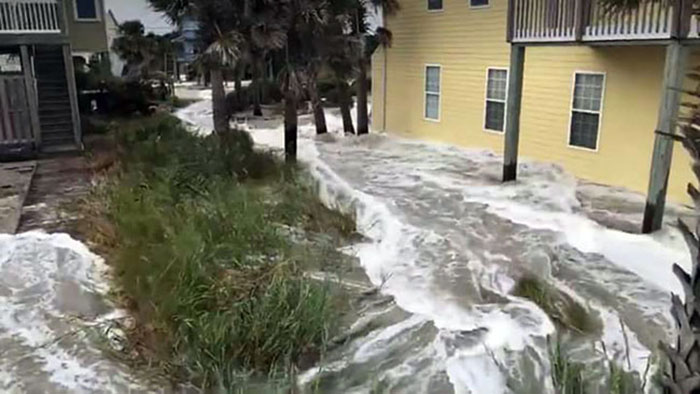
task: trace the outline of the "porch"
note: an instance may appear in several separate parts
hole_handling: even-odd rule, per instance
[[[638,8],[617,11],[607,8],[604,0],[509,0],[507,40],[511,43],[533,45],[571,44],[606,45],[665,43],[674,40],[688,41],[700,38],[698,26],[700,21],[693,11],[692,0],[640,0]]]
[[[32,156],[41,151],[66,150],[80,148],[81,134],[71,48],[66,24],[63,0],[0,0],[0,161],[12,160],[16,158]]]
[[[558,45],[619,46],[624,45],[662,45],[667,48],[663,74],[663,90],[658,112],[656,128],[648,131],[654,142],[642,232],[651,233],[662,228],[674,142],[678,139],[676,135],[677,121],[690,46],[700,44],[699,26],[700,21],[693,11],[692,0],[640,0],[638,7],[624,10],[612,10],[606,7],[604,0],[509,0],[507,27],[507,41],[511,44],[510,69],[507,94],[503,178],[504,182],[516,180],[517,174],[518,152],[520,128],[520,115],[527,46]]]

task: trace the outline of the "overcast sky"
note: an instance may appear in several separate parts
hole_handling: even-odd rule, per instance
[[[141,20],[147,31],[159,34],[166,34],[174,29],[163,16],[163,15],[152,10],[149,5],[147,0],[104,0],[107,10],[111,9],[119,23],[129,20]],[[377,15],[370,18],[370,25],[373,30],[379,21]],[[374,10],[372,6],[371,12],[374,14]]]
[[[105,0],[105,5],[108,10],[112,10],[118,22],[121,23],[128,20],[141,20],[147,31],[159,34],[167,33],[174,29],[160,13],[155,12],[150,8],[147,0]]]

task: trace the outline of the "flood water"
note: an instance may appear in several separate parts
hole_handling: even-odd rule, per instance
[[[501,158],[495,153],[375,134],[358,138],[337,133],[317,138],[307,115],[301,119],[299,155],[317,182],[322,199],[329,205],[356,214],[358,229],[367,239],[347,251],[356,256],[368,283],[358,285],[377,288],[376,293],[359,298],[354,322],[318,365],[299,374],[299,385],[305,393],[553,393],[548,339],[558,334],[570,357],[587,365],[586,374],[602,382],[605,360],[612,360],[625,369],[650,379],[655,366],[647,361],[658,340],[671,338],[670,291],[681,291],[670,270],[671,264],[691,265],[679,232],[670,226],[650,237],[623,231],[637,228],[644,202],[643,196],[618,189],[581,182],[555,165],[524,160],[516,183],[500,184]],[[152,388],[115,360],[108,358],[91,338],[91,330],[103,330],[109,320],[123,317],[107,300],[108,285],[101,260],[68,236],[33,233],[14,236],[0,234],[0,392],[152,392]],[[518,280],[526,276],[535,276],[587,307],[600,328],[585,335],[561,331],[537,305],[511,294]],[[278,118],[246,125],[259,145],[278,149],[284,142]],[[211,130],[211,103],[204,99],[177,114],[206,133]],[[341,129],[338,115],[329,111],[328,124],[333,132]],[[606,392],[603,384],[591,391]]]
[[[535,275],[588,308],[600,328],[589,335],[558,334],[572,360],[585,362],[590,379],[602,381],[607,359],[649,381],[656,364],[648,360],[659,339],[669,339],[673,333],[669,312],[671,291],[681,291],[670,270],[671,264],[691,265],[680,234],[671,227],[651,237],[622,231],[636,228],[641,219],[644,196],[618,189],[581,182],[555,165],[522,160],[517,183],[501,184],[502,159],[494,152],[466,149],[375,134],[358,138],[334,134],[317,138],[307,116],[301,120],[300,159],[311,169],[327,204],[356,213],[359,230],[371,240],[354,249],[371,283],[381,289],[382,297],[363,303],[350,340],[333,350],[323,363],[301,375],[301,383],[309,392],[356,393],[553,393],[548,338],[558,330],[545,313],[532,302],[510,295],[519,277]],[[283,132],[278,123],[250,121],[246,126],[258,144],[276,148],[283,146]],[[180,116],[207,131],[208,101],[187,108]],[[340,119],[329,113],[330,130],[340,130]],[[607,392],[602,383],[592,390]]]

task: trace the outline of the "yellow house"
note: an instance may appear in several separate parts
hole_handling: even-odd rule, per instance
[[[680,85],[687,44],[697,36],[697,22],[680,0],[643,2],[639,9],[615,13],[605,12],[596,0],[404,0],[397,14],[383,17],[384,24],[394,35],[390,48],[380,48],[373,56],[373,129],[403,134],[408,136],[506,152],[505,179],[514,174],[516,156],[558,163],[577,176],[595,182],[623,186],[642,193],[650,192],[647,216],[660,216],[654,210],[658,197],[663,212],[664,166],[671,165],[667,195],[675,202],[687,203],[686,184],[693,179],[686,153],[667,134],[673,131],[674,106],[679,100],[679,92],[663,87]],[[655,181],[649,182],[653,156],[655,160]],[[656,223],[649,223],[648,231],[659,228],[659,218]],[[675,151],[671,162],[665,159],[671,151]]]

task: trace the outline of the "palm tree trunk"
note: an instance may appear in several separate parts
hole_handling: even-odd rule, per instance
[[[361,58],[359,62],[358,74],[358,78],[356,82],[357,93],[357,135],[369,134],[368,101],[367,70],[366,66],[365,59]]]
[[[253,114],[255,116],[261,116],[263,115],[261,107],[261,96],[263,79],[262,76],[265,73],[261,69],[261,65],[259,59],[253,62],[254,83],[253,90],[253,107],[254,105]]]
[[[213,117],[214,128],[216,133],[220,135],[228,134],[229,129],[229,118],[227,112],[227,108],[225,94],[223,72],[219,66],[213,66],[210,70],[210,74],[212,87]]]
[[[355,134],[351,113],[350,106],[351,100],[348,87],[347,82],[341,79],[338,83],[339,106],[343,122],[344,133],[349,134]]]
[[[236,66],[235,73],[234,87],[235,89],[236,95],[238,98],[240,103],[242,88],[242,80],[244,76],[245,71],[245,67],[243,63],[239,62]]]
[[[327,133],[327,125],[323,105],[318,93],[318,90],[315,81],[312,81],[309,85],[308,91],[313,109],[314,118],[317,134],[323,134]]]
[[[297,155],[297,100],[295,96],[292,92],[288,92],[285,96],[284,126],[285,132],[285,160],[288,162],[295,162]]]

